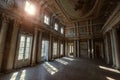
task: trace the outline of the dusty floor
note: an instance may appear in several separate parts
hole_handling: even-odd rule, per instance
[[[30,67],[23,69],[18,70],[18,71],[6,74],[0,76],[0,80],[120,80],[120,71],[116,70],[111,68],[106,65],[100,61],[96,60],[82,59],[84,58],[79,59],[73,58],[63,57],[65,58],[57,59],[54,61],[50,62],[46,62],[41,64],[34,67]]]

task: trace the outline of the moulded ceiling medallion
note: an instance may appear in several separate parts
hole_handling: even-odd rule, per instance
[[[90,16],[91,14],[92,16],[92,14],[97,7],[98,4],[100,0],[91,0],[93,1],[89,0],[56,0],[56,2],[59,6],[65,15],[66,16],[70,19],[73,20],[84,18],[86,18]]]

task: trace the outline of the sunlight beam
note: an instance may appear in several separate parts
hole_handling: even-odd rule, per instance
[[[70,64],[69,63],[60,59],[58,59],[54,60],[62,64],[66,65]]]
[[[120,71],[115,69],[110,68],[102,66],[99,66],[99,68],[106,70],[113,72],[118,73],[120,74]]]
[[[74,59],[66,57],[63,57],[63,58],[68,60],[73,61]]]
[[[26,72],[26,70],[23,70],[20,77],[20,80],[25,80]]]
[[[47,62],[46,61],[44,65],[43,63],[44,68],[52,75],[54,75],[57,71],[58,73],[58,69],[53,66]]]
[[[12,78],[11,76],[10,80],[16,80],[18,73],[19,72],[15,72],[14,74],[13,72]]]
[[[117,80],[110,77],[105,77],[109,80]]]

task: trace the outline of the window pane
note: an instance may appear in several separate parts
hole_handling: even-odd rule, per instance
[[[30,52],[31,48],[31,37],[27,37],[26,43],[25,54],[25,59],[28,59],[31,51]]]
[[[58,30],[58,24],[56,22],[54,26],[55,28],[53,29]]]
[[[63,35],[64,31],[64,30],[65,29],[61,28],[61,32]]]
[[[23,54],[19,54],[18,56],[18,60],[22,60],[23,58]]]
[[[25,36],[23,35],[21,35],[20,40],[20,44],[18,52],[18,60],[24,59],[23,58],[24,51],[25,43]]]
[[[19,50],[19,54],[23,53],[22,54],[24,53],[24,48],[20,48]]]
[[[25,46],[25,42],[23,41],[20,42],[20,47],[24,47]]]
[[[53,43],[53,55],[56,56],[57,56],[57,43]]]
[[[27,37],[27,43],[30,42],[31,38],[29,37]]]
[[[61,44],[61,47],[60,54],[63,55],[63,44]]]
[[[49,17],[45,15],[44,18],[44,23],[48,25],[49,25],[50,21],[50,18]]]
[[[21,40],[19,41],[25,41],[25,36],[21,36]]]

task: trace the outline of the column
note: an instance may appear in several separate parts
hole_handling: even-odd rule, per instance
[[[94,60],[94,42],[92,38],[91,40],[91,51],[92,57]]]
[[[90,40],[88,40],[88,57],[91,58],[91,51],[90,44]]]
[[[65,41],[65,56],[68,56],[68,43],[69,42]]]
[[[108,65],[110,62],[109,56],[108,45],[107,34],[105,36],[105,49],[106,61]]]
[[[42,43],[42,30],[39,30],[39,34],[38,32],[39,36],[39,41],[38,46],[38,50],[37,55],[38,53],[37,58],[37,62],[40,63],[41,61],[41,55]]]
[[[77,57],[80,57],[80,44],[78,39],[77,42]]]
[[[77,57],[80,57],[80,42],[79,44],[80,40],[77,40]],[[77,24],[77,28],[76,26],[77,30],[77,37],[79,37],[79,21]]]
[[[14,61],[15,59],[14,60],[15,56],[15,52],[17,48],[16,47],[17,43],[16,45],[17,41],[18,34],[19,26],[18,21],[14,21],[14,23],[13,27],[14,25],[13,30],[10,43],[10,48],[9,53],[8,60],[6,64],[7,64],[7,68],[5,69],[10,70],[13,68]]]
[[[77,57],[77,45],[76,47],[77,42],[78,41],[74,40],[74,51],[73,49],[74,53],[74,57]]]
[[[35,65],[36,63],[36,54],[37,50],[36,52],[37,44],[37,38],[38,32],[37,28],[35,28],[34,33],[33,46],[32,55],[31,66]]]
[[[118,42],[116,30],[114,29],[112,29],[113,39],[114,51],[116,64],[116,68],[119,69],[120,67],[119,54]]]
[[[52,34],[50,34],[50,35],[49,48],[48,59],[49,61],[52,60],[52,56],[53,48],[53,43],[52,45],[53,41],[52,43],[53,39]]]
[[[110,31],[110,35],[111,41],[112,51],[113,63],[113,67],[117,66],[116,65],[115,54],[114,51],[115,53],[114,47],[115,49],[113,42],[113,38],[112,31]]]
[[[60,58],[60,40],[58,38],[58,43],[57,48],[58,46],[57,51],[58,56],[56,57]]]
[[[7,32],[8,26],[7,27],[8,22],[7,18],[3,18],[2,25],[1,24],[2,28],[1,26],[0,39],[0,72],[1,70],[2,61],[3,57],[3,53],[5,44],[5,40]]]

